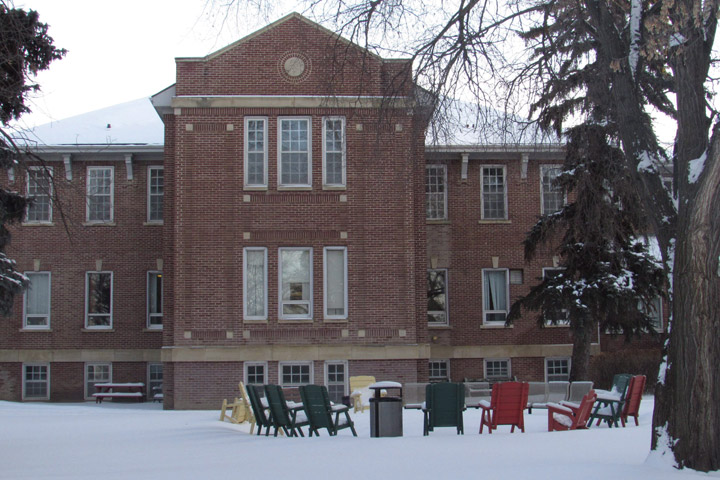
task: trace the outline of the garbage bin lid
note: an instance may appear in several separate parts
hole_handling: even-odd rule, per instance
[[[398,382],[388,381],[381,381],[372,384],[367,388],[373,389],[394,388],[402,388],[402,384]]]

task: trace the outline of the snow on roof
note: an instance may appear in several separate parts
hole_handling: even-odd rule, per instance
[[[21,132],[22,138],[19,143],[27,145],[47,146],[92,145],[153,145],[162,146],[164,142],[164,125],[154,108],[149,98],[139,99],[38,126]]]

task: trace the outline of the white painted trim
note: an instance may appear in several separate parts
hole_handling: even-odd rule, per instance
[[[324,319],[329,320],[343,320],[348,318],[348,306],[349,302],[348,291],[348,256],[347,247],[324,247],[323,252],[323,309]],[[328,300],[327,296],[328,290],[328,280],[327,257],[328,250],[343,251],[344,297],[344,315],[332,315],[328,314]]]
[[[314,285],[313,262],[313,247],[280,247],[278,250],[278,310],[279,319],[286,320],[305,320],[313,318],[313,295]],[[282,297],[283,293],[282,268],[282,253],[285,251],[309,251],[309,257],[308,261],[309,265],[309,278],[310,282],[309,289],[309,299],[301,301],[284,301]],[[283,314],[283,307],[285,303],[290,304],[308,304],[308,315],[287,315]]]
[[[27,324],[27,320],[28,316],[27,311],[27,298],[29,287],[24,291],[23,298],[23,329],[30,330],[50,330],[51,326],[51,316],[52,280],[50,271],[33,271],[31,272],[25,272],[26,277],[43,275],[47,276],[48,281],[47,316],[47,324],[42,326],[31,326]]]
[[[250,383],[248,379],[249,377],[248,371],[248,367],[253,366],[263,366],[263,379],[262,383],[263,385],[268,383],[268,362],[250,361],[244,361],[243,364],[243,380],[245,385],[249,385]]]
[[[155,270],[151,270],[146,272],[146,328],[154,330],[163,330],[163,324],[157,325],[151,324],[150,305],[150,294],[151,274],[153,277],[160,274],[161,282],[161,289],[160,293],[161,297],[161,312],[159,316],[163,322],[164,318],[164,279],[162,275],[162,271]]]
[[[86,170],[86,195],[85,199],[86,203],[86,222],[89,224],[110,224],[114,222],[114,192],[115,166],[89,166]],[[101,170],[110,170],[110,192],[109,196],[110,200],[110,218],[106,220],[90,220],[90,171],[99,171]]]
[[[146,215],[147,223],[152,224],[164,224],[164,212],[163,214],[163,218],[159,219],[151,219],[151,197],[152,199],[151,190],[151,179],[153,171],[163,171],[163,195],[153,195],[156,197],[163,197],[163,207],[164,205],[164,166],[156,165],[150,165],[147,169],[147,180],[146,203]]]
[[[305,385],[305,383],[293,383],[285,384],[283,381],[283,367],[288,366],[309,366],[309,380],[307,384],[314,384],[314,362],[310,361],[282,361],[278,363],[278,385],[285,387],[292,387],[296,386]]]
[[[506,320],[500,321],[490,321],[486,320],[487,313],[500,313],[504,312],[506,319],[509,312],[509,301],[510,297],[509,290],[509,268],[484,268],[482,271],[482,301],[483,321],[483,325],[504,325]],[[506,304],[508,308],[507,310],[486,310],[485,307],[486,304],[485,293],[486,272],[497,272],[500,271],[505,271]]]
[[[44,362],[38,363],[22,363],[22,381],[21,379],[22,386],[22,393],[21,393],[23,401],[41,401],[50,399],[51,384],[51,380],[50,373],[51,375],[50,363]],[[46,393],[45,397],[32,397],[28,398],[26,395],[26,367],[46,367]]]
[[[481,211],[481,220],[509,220],[508,203],[508,187],[507,170],[506,165],[500,164],[495,165],[491,164],[482,164],[480,169]],[[485,203],[484,194],[484,170],[487,168],[501,168],[503,173],[504,206],[504,217],[500,218],[492,217],[489,218],[485,216],[484,203]]]
[[[244,118],[243,137],[243,141],[244,145],[243,150],[243,167],[244,171],[243,176],[244,188],[268,188],[268,152],[269,138],[268,134],[269,130],[269,121],[267,116],[249,116]],[[249,132],[248,125],[249,121],[263,121],[263,184],[248,183],[248,145],[249,141],[248,136]]]
[[[287,117],[278,117],[277,122],[277,182],[278,188],[290,189],[297,188],[301,189],[312,188],[312,117],[308,116],[289,116]],[[301,120],[307,122],[307,183],[303,184],[286,184],[282,183],[282,153],[282,128],[284,121]]]
[[[346,120],[344,116],[328,116],[322,118],[322,174],[323,186],[330,187],[346,187],[346,169],[347,147],[346,124]],[[327,144],[326,133],[327,135],[326,121],[336,121],[338,120],[341,122],[342,138],[341,163],[341,183],[329,183],[327,180],[327,153],[326,148]]]
[[[109,379],[94,383],[111,383],[113,374],[113,366],[112,362],[86,362],[84,365],[84,381],[83,388],[86,400],[92,400],[94,397],[91,395],[96,392],[88,392],[88,367],[93,366],[109,366],[108,373]]]
[[[245,247],[243,250],[243,317],[244,320],[267,320],[268,316],[268,253],[266,247]],[[248,315],[247,310],[247,262],[247,251],[263,251],[264,273],[264,277],[263,281],[264,287],[264,309],[265,315],[257,316]]]
[[[48,219],[44,220],[29,220],[28,217],[29,205],[25,210],[23,223],[36,225],[37,224],[52,224],[53,212],[53,203],[52,199],[53,195],[53,167],[45,166],[27,166],[26,185],[26,194],[30,199],[30,172],[44,171],[48,176],[48,191],[43,193],[43,194],[48,196],[49,212]]]
[[[111,330],[113,327],[113,312],[114,280],[114,275],[112,271],[86,271],[85,278],[85,328],[95,330]],[[110,311],[109,316],[110,324],[107,326],[88,326],[89,314],[89,274],[110,274]]]

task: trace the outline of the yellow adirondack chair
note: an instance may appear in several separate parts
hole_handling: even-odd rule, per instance
[[[362,412],[369,408],[369,400],[372,396],[373,392],[368,387],[374,383],[376,383],[375,376],[351,376],[349,378],[351,394],[350,396],[353,400],[354,412]]]
[[[227,399],[224,399],[221,408],[220,421],[228,421],[235,424],[239,424],[248,421],[251,425],[250,433],[252,434],[255,426],[255,418],[254,418],[243,382],[239,382],[240,397],[236,397],[232,403],[229,403]],[[228,410],[231,413],[228,415]]]

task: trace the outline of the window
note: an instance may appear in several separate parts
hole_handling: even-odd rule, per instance
[[[651,329],[656,332],[662,332],[663,330],[662,300],[660,296],[654,298],[651,302],[650,307],[646,312],[650,318]],[[641,301],[638,306],[644,311],[645,309]]]
[[[562,167],[557,165],[540,165],[541,187],[541,213],[545,215],[554,213],[562,209],[565,203],[565,195],[563,189],[556,184],[556,180],[558,176],[562,171]]]
[[[524,282],[524,273],[523,269],[510,269],[509,274],[509,283],[512,285],[522,285]]]
[[[566,309],[562,309],[560,318],[555,319],[545,318],[545,325],[554,325],[569,326],[570,324],[569,313]],[[565,269],[563,268],[543,268],[543,279],[554,278],[561,276]],[[557,320],[554,322],[550,321],[552,320]]]
[[[495,220],[507,219],[507,199],[505,166],[484,166],[481,170],[481,175],[482,195],[481,199],[482,207],[482,219]]]
[[[244,377],[246,385],[263,385],[267,383],[267,363],[256,363],[244,362]]]
[[[427,317],[429,325],[448,325],[447,306],[447,270],[428,270],[427,277],[428,286],[427,297]]]
[[[325,366],[326,370],[326,384],[331,401],[338,404],[342,403],[343,397],[348,394],[347,379],[347,366],[345,362],[326,362]]]
[[[149,399],[153,399],[154,395],[159,393],[163,393],[163,367],[162,363],[148,363],[148,370],[147,393]]]
[[[344,187],[346,184],[346,158],[345,121],[344,117],[329,117],[323,119],[323,185],[335,187]]]
[[[163,217],[164,185],[164,168],[159,166],[148,167],[148,197],[147,201],[148,209],[148,223],[163,223]]]
[[[112,272],[86,272],[86,328],[112,328]]]
[[[244,248],[243,283],[244,313],[244,319],[249,320],[267,320],[267,249],[259,247]]]
[[[484,361],[485,371],[485,378],[490,379],[509,379],[511,374],[510,367],[510,359],[487,359]]]
[[[86,364],[85,399],[93,399],[92,395],[96,392],[95,384],[102,383],[107,383],[112,381],[112,369],[110,363],[91,363]]]
[[[27,197],[30,202],[26,208],[25,222],[30,223],[50,223],[52,219],[52,167],[28,167],[27,174]]]
[[[570,375],[570,358],[545,358],[546,381],[569,381]]]
[[[155,271],[147,272],[147,328],[152,329],[161,329],[163,324],[163,283],[162,285],[163,276],[161,272]]]
[[[324,267],[325,271],[324,280],[324,291],[325,319],[347,319],[348,294],[347,279],[347,249],[344,247],[326,247],[324,250]]]
[[[30,279],[29,285],[24,294],[24,323],[23,328],[32,329],[48,329],[50,326],[50,304],[51,278],[49,272],[28,272],[24,274]]]
[[[113,217],[114,167],[88,167],[87,172],[87,208],[86,217],[88,222],[93,223],[109,223],[113,221]]]
[[[251,187],[262,188],[267,187],[267,158],[268,154],[267,131],[268,120],[264,117],[246,117],[244,122],[245,130],[244,142],[245,146],[245,161],[244,165],[245,177],[245,187]]]
[[[447,182],[446,165],[428,165],[426,168],[426,218],[429,220],[436,220],[447,219],[447,191],[446,186]]]
[[[311,135],[310,118],[279,118],[278,151],[279,156],[278,169],[279,185],[294,187],[311,187]]]
[[[441,382],[450,380],[449,374],[448,361],[446,360],[430,360],[429,363],[429,378],[430,382]]]
[[[22,398],[25,400],[49,400],[49,364],[23,364],[23,371]]]
[[[507,275],[508,271],[505,269],[483,269],[483,310],[485,323],[505,323],[508,308],[508,284]]]
[[[280,378],[282,386],[299,386],[313,383],[312,376],[312,365],[309,363],[285,363],[287,364],[280,363]]]
[[[279,248],[280,303],[280,319],[312,319],[312,248]]]

